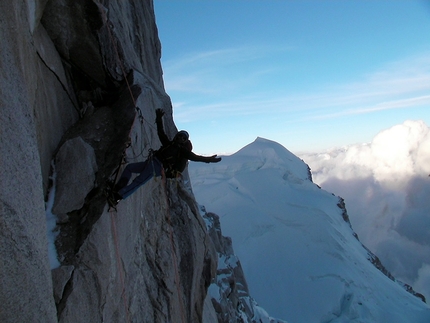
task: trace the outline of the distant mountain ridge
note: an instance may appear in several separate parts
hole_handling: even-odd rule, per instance
[[[430,308],[419,298],[407,293],[403,287],[393,281],[388,272],[382,273],[385,269],[377,257],[361,244],[351,227],[343,200],[321,189],[311,181],[308,165],[279,144],[262,138],[258,138],[253,142],[232,155],[224,157],[222,163],[205,168],[197,164],[190,165],[190,174],[197,201],[209,211],[219,214],[222,229],[225,235],[232,237],[234,249],[240,260],[251,292],[256,301],[272,315],[290,322],[374,322],[413,323],[430,321]]]

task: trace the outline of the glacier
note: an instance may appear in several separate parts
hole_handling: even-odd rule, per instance
[[[273,316],[291,323],[327,322],[382,323],[430,323],[430,308],[426,303],[409,293],[400,285],[386,276],[371,263],[369,252],[358,239],[346,217],[341,198],[322,189],[312,181],[309,167],[300,159],[278,143],[258,137],[254,142],[230,156],[225,156],[220,164],[201,165],[191,162],[189,169],[192,187],[197,201],[209,211],[219,215],[223,234],[232,238],[235,253],[240,259],[251,293],[258,304]]]

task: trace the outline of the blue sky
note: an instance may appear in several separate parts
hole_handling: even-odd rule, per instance
[[[172,99],[175,122],[178,128],[189,131],[195,152],[200,154],[233,153],[254,140],[258,136],[279,142],[294,153],[316,151],[339,146],[368,142],[380,131],[410,119],[423,120],[430,126],[430,1],[418,0],[313,0],[259,0],[154,0],[155,13],[162,47],[162,63],[166,91]]]

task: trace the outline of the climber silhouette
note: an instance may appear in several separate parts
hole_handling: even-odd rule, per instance
[[[167,178],[174,178],[179,176],[186,167],[188,160],[199,162],[214,163],[221,161],[221,158],[216,155],[207,157],[194,154],[192,151],[192,145],[189,140],[189,136],[187,132],[183,130],[178,132],[171,141],[164,131],[162,119],[164,112],[162,109],[156,109],[156,118],[157,132],[162,145],[157,151],[154,151],[146,161],[128,164],[125,168],[119,180],[115,186],[113,192],[115,204],[131,195],[141,186],[153,177],[161,176],[163,169]],[[128,183],[133,173],[139,174],[129,185]]]

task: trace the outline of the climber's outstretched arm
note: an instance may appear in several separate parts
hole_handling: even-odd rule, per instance
[[[186,154],[187,159],[198,162],[215,163],[219,162],[222,158],[221,157],[217,157],[217,155],[209,156],[208,157],[194,154],[195,153],[191,152],[187,151]]]

